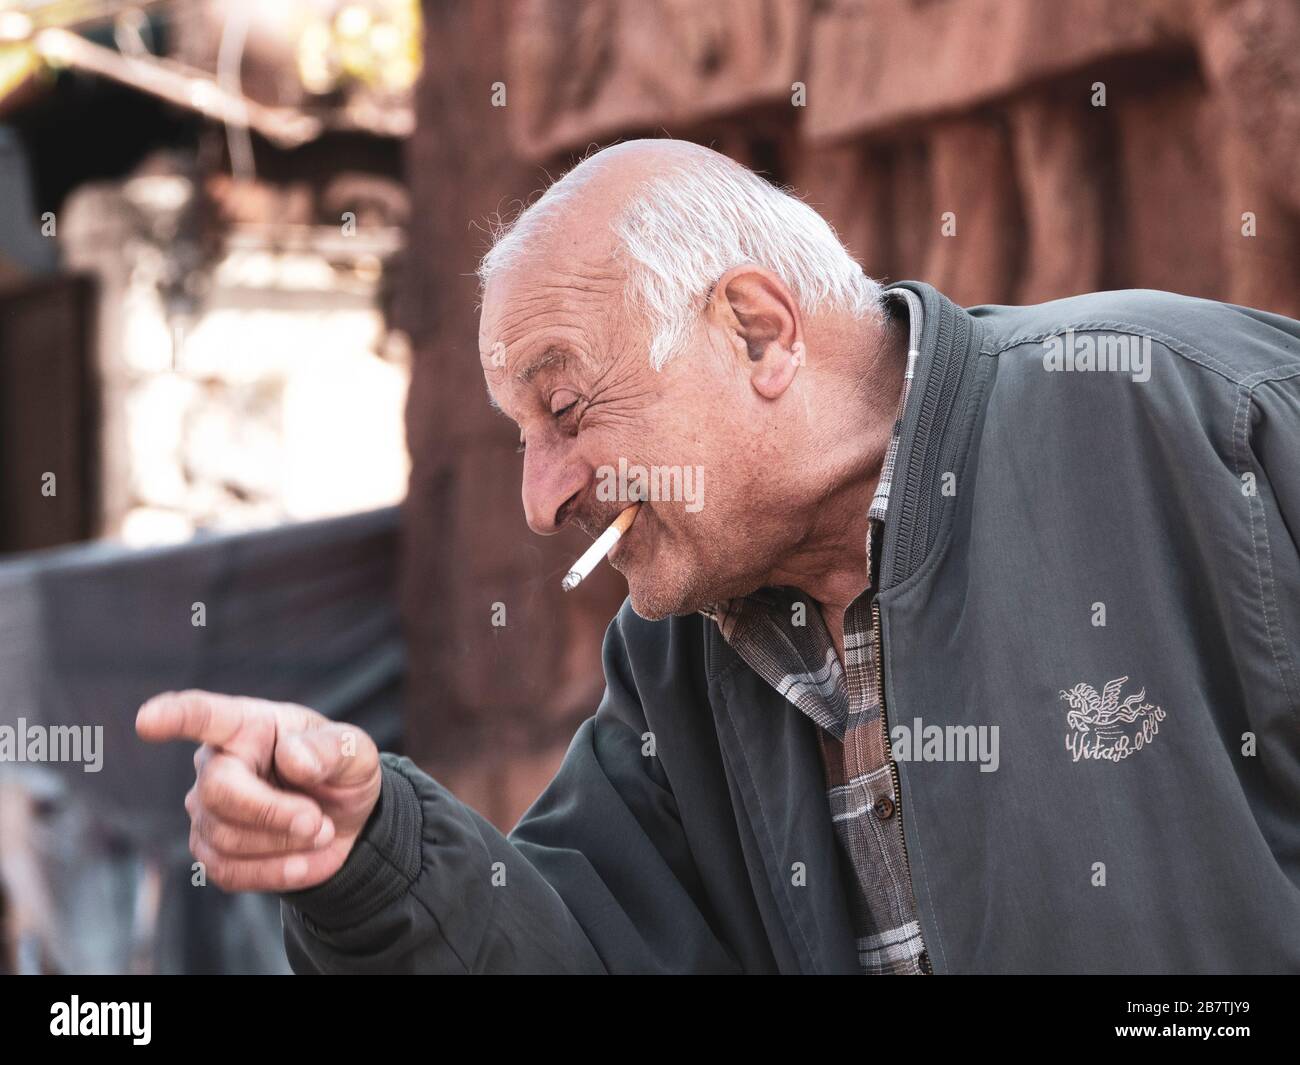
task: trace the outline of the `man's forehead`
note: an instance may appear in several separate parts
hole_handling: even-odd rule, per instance
[[[493,390],[529,386],[544,373],[562,371],[597,373],[612,344],[617,344],[623,285],[619,271],[608,260],[597,264],[582,258],[565,258],[562,266],[531,255],[527,260],[503,270],[489,280],[484,290],[479,323],[479,352],[491,396]],[[500,409],[494,398],[491,405]]]
[[[489,379],[499,383],[509,378],[527,385],[543,371],[571,367],[592,370],[597,359],[596,348],[608,340],[601,325],[609,323],[609,315],[592,302],[564,300],[564,292],[553,290],[536,293],[518,293],[516,307],[509,306],[509,296],[498,291],[486,296],[480,318],[479,355]]]
[[[487,367],[498,370],[505,369],[507,362],[514,364],[527,349],[533,356],[542,338],[538,335],[544,331],[546,323],[562,305],[563,294],[533,285],[523,286],[514,276],[490,280],[484,292],[480,311],[478,340],[481,359]]]

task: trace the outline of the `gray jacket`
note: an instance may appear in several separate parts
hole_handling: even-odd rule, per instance
[[[903,825],[921,926],[935,972],[1300,972],[1300,323],[1261,311],[1147,290],[1098,293],[1032,307],[958,307],[928,285],[902,282],[924,301],[922,354],[903,426],[880,579],[887,727],[915,731],[912,754],[899,762]],[[747,668],[700,614],[647,623],[624,604],[604,640],[605,696],[579,729],[557,776],[507,837],[406,759],[384,754],[383,798],[340,873],[319,887],[283,897],[285,944],[296,972],[858,972],[813,724]],[[996,741],[996,770],[968,755]]]

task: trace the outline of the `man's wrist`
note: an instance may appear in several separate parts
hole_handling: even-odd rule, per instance
[[[397,755],[381,754],[381,790],[375,806],[343,865],[327,881],[301,891],[281,893],[281,899],[322,929],[340,929],[359,924],[405,894],[420,872],[423,813],[413,784],[396,766]]]

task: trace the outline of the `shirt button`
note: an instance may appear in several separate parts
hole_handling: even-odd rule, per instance
[[[878,819],[883,821],[888,819],[893,815],[895,808],[893,800],[886,796],[881,796],[876,802],[874,806],[874,811]]]

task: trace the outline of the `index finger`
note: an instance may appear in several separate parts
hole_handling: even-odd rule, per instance
[[[152,698],[141,706],[136,721],[136,733],[147,742],[163,742],[179,739],[187,739],[220,747],[231,741],[245,722],[245,700],[238,697],[196,690],[179,692],[166,692]]]

